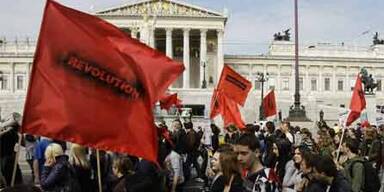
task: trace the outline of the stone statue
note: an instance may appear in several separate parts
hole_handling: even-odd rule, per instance
[[[360,72],[362,82],[364,85],[364,92],[367,94],[374,94],[374,89],[377,88],[378,84],[379,83],[375,83],[374,78],[373,80],[372,74],[368,74],[368,73],[367,69],[363,68],[362,68]]]
[[[376,32],[373,38],[373,44],[376,45],[383,45],[384,43],[384,39],[379,39],[379,37],[377,36],[379,36],[378,32]]]
[[[324,121],[324,114],[323,110],[320,110],[319,114],[320,118],[320,121]]]
[[[286,41],[290,41],[290,31],[289,33],[290,29],[288,29],[284,31],[284,33],[283,40]]]
[[[288,29],[283,31],[282,31],[284,35],[281,34],[281,32],[275,33],[274,36],[274,40],[277,41],[290,41],[290,29]]]

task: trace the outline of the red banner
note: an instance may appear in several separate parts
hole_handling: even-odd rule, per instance
[[[96,148],[130,154],[154,161],[157,157],[157,135],[152,110],[154,105],[172,82],[181,74],[184,69],[183,65],[170,59],[163,54],[133,39],[116,27],[94,16],[65,7],[53,1],[48,0],[45,9],[32,71],[30,84],[26,100],[22,131],[28,133],[76,143]]]

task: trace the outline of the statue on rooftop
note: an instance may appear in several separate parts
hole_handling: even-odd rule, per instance
[[[379,35],[378,32],[376,32],[373,38],[373,45],[383,45],[384,43],[384,39],[379,39]]]
[[[274,34],[274,40],[277,41],[290,41],[290,35],[291,35],[289,31],[291,30],[289,29],[282,31],[282,33],[280,32]]]

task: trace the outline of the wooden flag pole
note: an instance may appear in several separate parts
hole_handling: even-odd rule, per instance
[[[100,160],[100,156],[98,148],[96,151],[97,160],[97,164],[98,178],[98,182],[99,192],[102,192],[102,184],[101,175]]]
[[[16,174],[16,173],[18,162],[21,146],[22,139],[23,135],[21,134],[19,134],[18,146],[17,149],[14,163],[12,177],[11,183],[11,187],[13,187],[15,182]]]
[[[338,162],[339,157],[340,153],[340,151],[343,141],[346,128],[347,127],[342,126],[342,134],[339,145],[337,151],[336,161]]]

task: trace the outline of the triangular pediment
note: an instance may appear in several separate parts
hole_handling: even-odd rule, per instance
[[[174,0],[144,0],[133,3],[127,4],[121,6],[110,8],[100,11],[96,12],[96,15],[105,16],[141,16],[147,14],[147,15],[166,16],[203,17],[215,17],[226,18],[226,16],[220,13],[210,10],[178,1]]]

